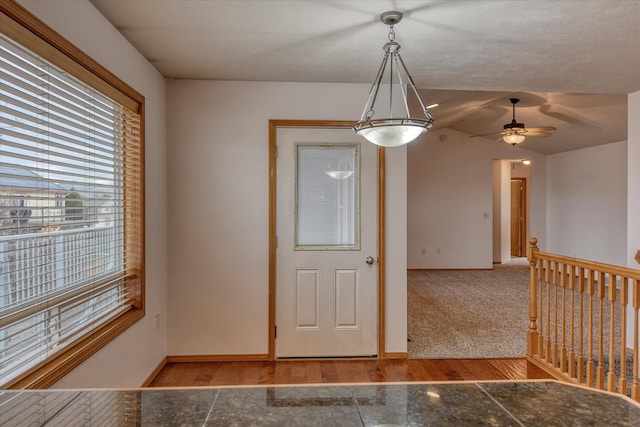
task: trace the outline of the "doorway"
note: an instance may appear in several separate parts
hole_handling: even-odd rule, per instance
[[[526,226],[527,222],[526,195],[526,178],[511,178],[511,198],[510,221],[511,236],[510,240],[511,254],[514,257],[522,257],[526,256]]]

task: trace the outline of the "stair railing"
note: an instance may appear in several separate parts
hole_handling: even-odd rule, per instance
[[[640,402],[639,314],[640,306],[640,270],[627,268],[542,252],[537,248],[537,238],[531,238],[528,256],[530,265],[529,324],[527,335],[527,359],[558,379],[628,396]]]

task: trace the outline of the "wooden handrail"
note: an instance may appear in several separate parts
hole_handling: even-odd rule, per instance
[[[619,266],[580,259],[539,251],[536,251],[536,259],[545,259],[557,263],[576,266],[595,271],[602,271],[619,276],[631,277],[633,278],[640,279],[640,270],[623,267]],[[529,241],[535,240],[537,245],[537,239],[533,238]]]
[[[564,256],[540,251],[535,238],[531,238],[528,253],[530,269],[529,310],[529,324],[527,334],[527,359],[559,379],[629,396],[640,402],[639,314],[640,308],[640,270]],[[626,322],[630,315],[633,320],[633,327]],[[635,257],[640,261],[640,251]]]

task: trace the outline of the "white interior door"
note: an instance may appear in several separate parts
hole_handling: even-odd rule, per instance
[[[276,357],[319,357],[372,356],[377,354],[377,193],[377,147],[361,139],[350,129],[296,128],[278,128],[277,133],[277,176],[276,323],[277,331],[275,345]]]

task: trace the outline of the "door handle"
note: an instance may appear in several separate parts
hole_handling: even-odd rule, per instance
[[[373,257],[372,256],[368,256],[365,261],[368,265],[372,265],[374,262],[375,261]]]

